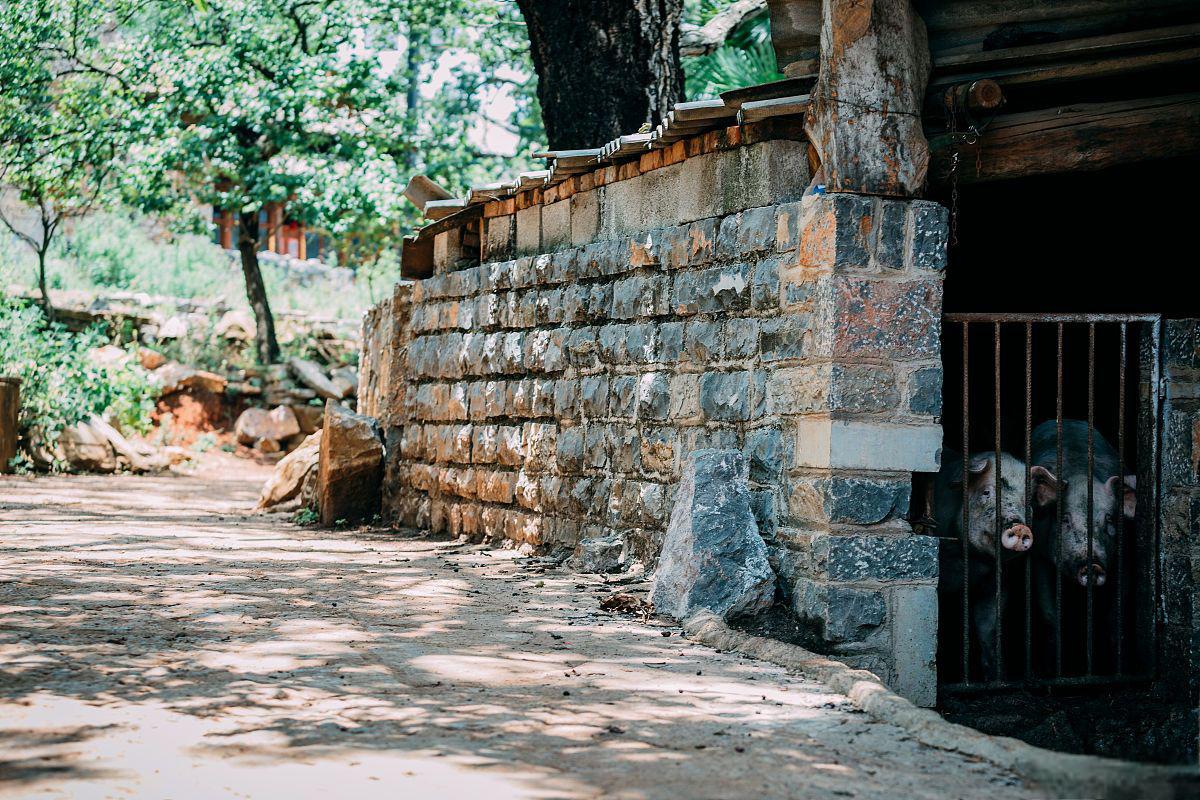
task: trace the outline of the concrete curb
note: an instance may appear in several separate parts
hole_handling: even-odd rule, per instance
[[[1098,757],[1052,752],[1009,737],[991,736],[962,725],[950,723],[932,710],[920,708],[891,691],[871,672],[853,669],[835,660],[809,652],[798,646],[737,631],[711,612],[701,610],[681,623],[690,638],[723,650],[735,651],[798,671],[847,696],[853,705],[876,719],[903,728],[923,744],[979,758],[1029,778],[1062,798],[1103,798],[1107,800],[1169,800],[1200,797],[1200,770],[1193,767],[1174,767],[1143,764]]]

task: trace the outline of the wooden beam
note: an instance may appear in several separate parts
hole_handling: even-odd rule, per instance
[[[920,118],[929,71],[929,55],[924,24],[909,0],[823,0],[818,77],[806,123],[806,134],[820,154],[827,191],[907,197],[919,195],[925,183],[929,153]]]
[[[1074,105],[996,117],[973,146],[944,134],[931,136],[932,178],[939,181],[949,180],[954,153],[958,151],[958,183],[972,183],[1098,169],[1156,159],[1200,154],[1200,93],[1108,103]],[[1114,201],[1122,191],[1136,190],[1136,187],[1113,187]]]

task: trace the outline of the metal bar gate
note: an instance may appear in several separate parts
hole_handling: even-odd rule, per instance
[[[943,587],[961,582],[961,598],[943,598],[943,604],[961,602],[960,663],[950,657],[953,630],[943,631],[942,691],[957,692],[1008,688],[1071,687],[1143,681],[1153,676],[1157,646],[1158,596],[1161,318],[1156,315],[1100,314],[964,314],[945,315],[947,438],[958,434],[950,420],[961,412],[961,475],[938,476],[961,486],[961,531],[940,530],[943,572],[961,570],[961,575],[943,575]],[[1008,551],[1006,527],[1033,532],[1027,552]],[[950,371],[961,338],[961,388]],[[1014,524],[1012,492],[1025,514]],[[990,553],[979,547],[990,526]],[[1004,475],[1021,461],[1024,475]],[[950,397],[961,390],[961,403],[951,408]],[[991,371],[991,398],[986,396],[987,371]],[[1125,464],[1132,454],[1137,464],[1132,473]],[[1103,372],[1098,395],[1097,364]],[[994,417],[990,432],[983,416]],[[1125,421],[1132,412],[1133,431]]]

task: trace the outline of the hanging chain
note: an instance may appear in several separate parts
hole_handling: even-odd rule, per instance
[[[996,116],[994,110],[984,121],[977,120],[964,103],[960,102],[959,93],[955,87],[945,91],[943,98],[946,115],[946,129],[954,145],[948,177],[951,187],[950,228],[950,244],[955,247],[958,243],[959,185],[961,146],[975,147],[975,174],[977,178],[981,171],[981,148],[976,147],[984,131]],[[960,119],[966,123],[962,130],[958,127]]]

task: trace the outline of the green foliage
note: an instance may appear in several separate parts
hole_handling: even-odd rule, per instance
[[[47,280],[50,289],[92,290],[99,294],[115,291],[135,291],[157,296],[193,299],[249,311],[239,266],[220,247],[201,235],[169,232],[145,216],[120,209],[93,214],[78,221],[60,237],[48,255]],[[260,264],[275,310],[342,319],[357,319],[371,305],[381,299],[399,277],[397,252],[390,248],[376,261],[359,267],[355,281],[335,288],[320,281],[304,286],[272,260],[263,259]],[[0,286],[15,285],[36,288],[32,255],[17,246],[0,229]]]
[[[137,122],[126,101],[129,91],[107,65],[99,40],[112,20],[104,3],[81,3],[64,0],[32,0],[20,3],[0,2],[0,184],[11,186],[19,205],[0,208],[0,223],[37,256],[39,282],[44,290],[45,256],[66,219],[85,215],[93,206],[104,203],[113,190],[116,168],[131,142]],[[83,52],[97,56],[94,62],[86,62]]]
[[[728,90],[782,79],[770,37],[769,17],[764,14],[744,23],[735,30],[721,47],[707,55],[684,59],[686,93],[689,99],[702,99],[716,96]],[[685,5],[685,19],[693,24],[702,25],[730,4],[733,0],[690,0]]]
[[[79,334],[71,334],[60,324],[48,324],[39,308],[9,299],[0,299],[0,374],[21,378],[19,425],[25,431],[36,429],[51,442],[63,428],[95,415],[109,414],[121,429],[148,432],[157,389],[147,373],[129,359],[114,363],[99,363],[90,356],[90,351],[108,343],[102,330],[95,328]]]
[[[303,526],[314,525],[319,521],[319,516],[316,511],[310,508],[301,508],[295,512],[292,518],[292,522],[297,525]]]

